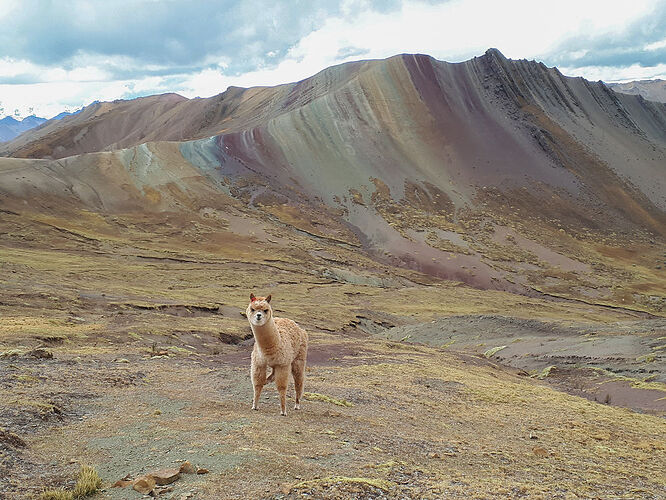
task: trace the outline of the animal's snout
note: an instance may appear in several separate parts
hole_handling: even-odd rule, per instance
[[[256,316],[257,320],[260,320],[262,316],[262,313],[258,312],[257,314],[256,312]]]

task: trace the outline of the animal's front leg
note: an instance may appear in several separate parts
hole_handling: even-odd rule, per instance
[[[253,385],[254,393],[252,408],[253,410],[257,410],[257,407],[261,392],[266,382],[266,366],[258,365],[253,362],[251,369],[251,377]]]
[[[286,416],[286,393],[289,377],[289,367],[286,365],[282,366],[278,366],[274,367],[274,371],[276,384],[278,392],[279,392],[281,409],[281,415]]]

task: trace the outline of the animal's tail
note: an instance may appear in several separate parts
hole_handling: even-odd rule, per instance
[[[275,375],[275,369],[272,369],[272,373],[270,374],[266,380],[266,383],[269,383],[274,381]]]

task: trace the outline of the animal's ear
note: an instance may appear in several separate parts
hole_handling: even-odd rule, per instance
[[[256,298],[254,294],[252,292],[250,295],[250,299],[252,302],[256,300]]]
[[[267,299],[265,299],[267,303],[270,303],[271,299],[271,295],[270,294],[265,298]]]

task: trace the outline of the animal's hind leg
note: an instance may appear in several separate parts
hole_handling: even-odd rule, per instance
[[[257,407],[261,392],[266,382],[266,366],[263,366],[252,364],[251,369],[251,377],[254,391],[254,395],[252,409],[257,411]]]
[[[305,360],[301,359],[297,359],[292,362],[291,368],[294,381],[296,397],[294,409],[299,411],[300,407],[300,402],[303,392],[304,386],[305,364]]]

